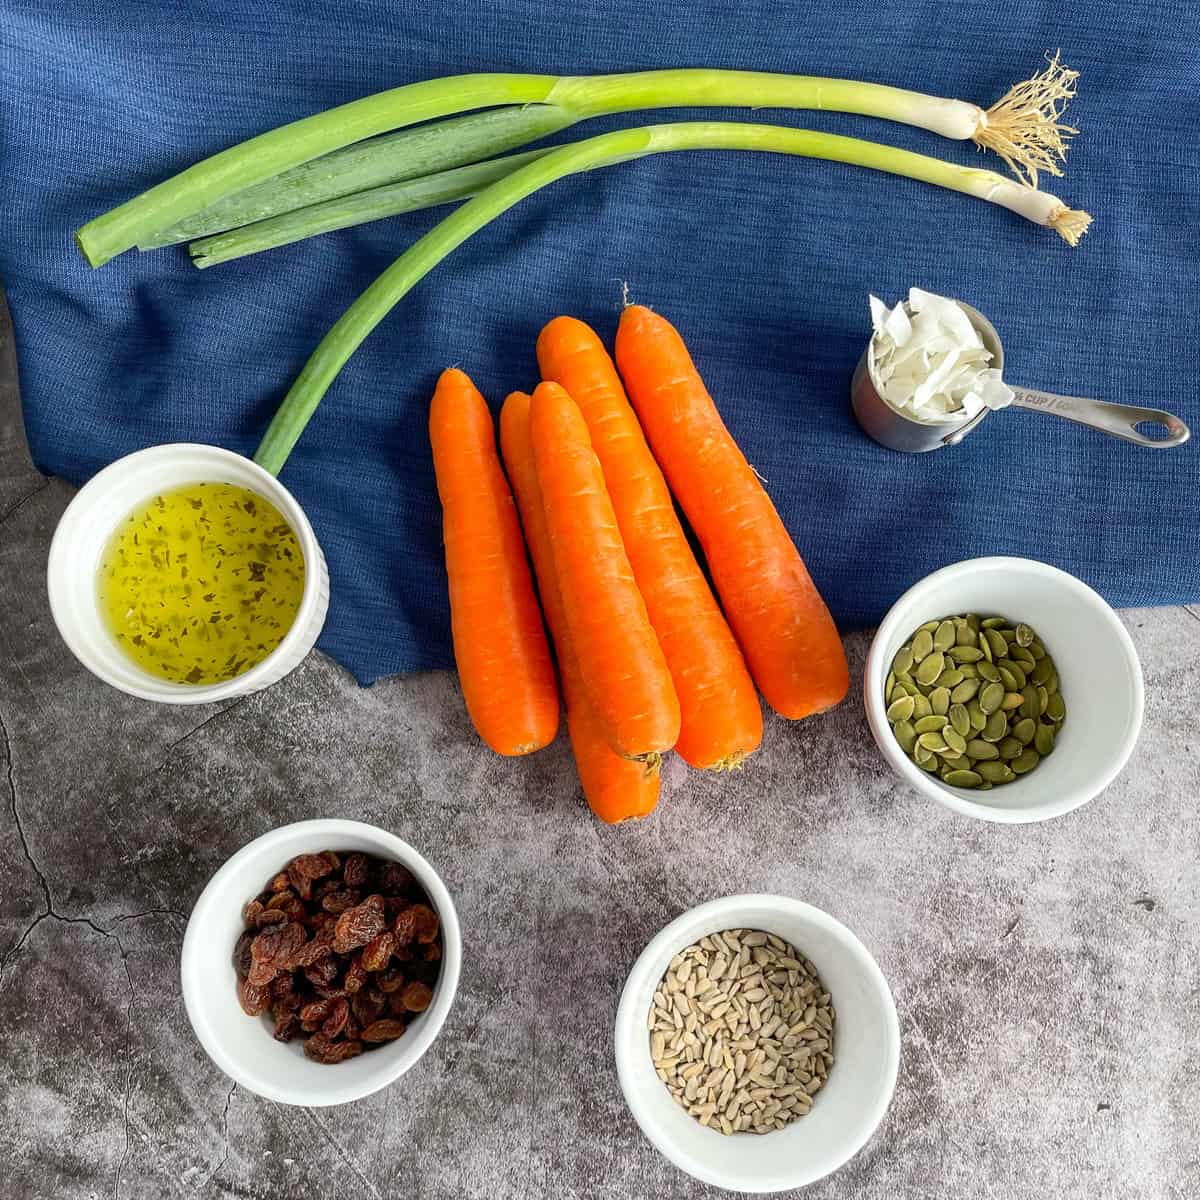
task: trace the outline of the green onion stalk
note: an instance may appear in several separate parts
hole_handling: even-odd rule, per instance
[[[527,74],[474,74],[424,81],[381,92],[271,130],[210,157],[87,223],[75,234],[80,251],[94,268],[134,246],[190,238],[286,211],[261,193],[250,197],[250,214],[238,216],[237,206],[217,210],[217,225],[182,233],[173,228],[231,196],[366,139],[456,114],[512,106],[540,106],[524,133],[510,113],[485,151],[478,147],[481,125],[443,123],[431,132],[410,178],[469,163],[524,142],[503,141],[506,133],[532,141],[542,123],[560,128],[591,117],[642,109],[691,106],[829,110],[893,120],[994,150],[1034,187],[1039,170],[1057,173],[1071,128],[1061,122],[1061,108],[1073,93],[1075,74],[1060,65],[1056,56],[1045,71],[1017,86],[987,111],[971,103],[872,83],[829,78],[711,69],[684,69],[579,77]],[[353,162],[324,163],[274,184],[291,209],[399,179],[395,174],[364,183],[357,175],[364,163],[361,155]],[[404,160],[408,142],[380,148],[389,161]],[[378,149],[370,144],[362,148],[369,159]]]
[[[277,475],[327,390],[355,350],[399,301],[460,244],[526,196],[565,177],[658,153],[691,150],[754,150],[831,160],[871,168],[950,189],[998,204],[1038,224],[1052,227],[1074,246],[1092,219],[1051,195],[986,170],[961,166],[893,147],[828,133],[766,125],[719,122],[691,122],[642,127],[604,134],[557,148],[498,180],[454,211],[393,262],[342,315],[317,346],[283,401],[255,454],[255,462]]]

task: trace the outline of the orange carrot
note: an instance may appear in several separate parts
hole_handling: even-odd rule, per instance
[[[648,766],[622,757],[609,746],[590,707],[568,631],[534,462],[530,426],[530,396],[516,391],[506,399],[500,414],[500,439],[502,456],[512,487],[538,583],[542,606],[556,648],[567,711],[568,729],[585,798],[594,813],[605,822],[614,823],[647,815],[656,806],[660,787],[657,765]]]
[[[630,397],[655,454],[702,545],[721,601],[760,690],[775,711],[794,720],[829,708],[844,699],[849,682],[846,658],[836,627],[776,509],[722,421],[678,332],[663,318],[641,306],[629,306],[621,315],[616,342],[616,359]]]
[[[681,527],[667,484],[651,452],[613,364],[596,332],[579,320],[560,315],[543,328],[536,345],[542,377],[562,385],[582,411],[606,481],[624,545],[651,622],[665,656],[680,703],[681,725],[676,751],[692,767],[722,769],[737,765],[761,743],[762,709],[745,662]]]
[[[486,402],[463,371],[448,368],[439,378],[430,410],[429,427],[438,489],[443,508],[443,527],[455,656],[468,712],[483,741],[501,755],[523,755],[539,749],[555,739],[559,715],[559,701],[552,661],[531,579],[516,511],[496,450],[493,421]]]
[[[533,452],[567,624],[591,707],[609,744],[623,756],[652,762],[676,743],[680,723],[679,705],[671,677],[639,591],[622,542],[604,478],[581,413],[566,391],[554,383],[541,383],[532,396],[530,417]]]

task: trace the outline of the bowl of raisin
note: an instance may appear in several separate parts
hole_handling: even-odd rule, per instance
[[[274,1101],[311,1106],[345,1103],[366,1096],[399,1078],[419,1060],[437,1036],[452,1005],[460,972],[461,942],[456,912],[446,887],[425,858],[401,839],[377,827],[346,820],[311,820],[275,829],[245,846],[213,876],[194,907],[184,939],[181,970],[184,1003],[198,1039],[215,1063],[242,1087]]]

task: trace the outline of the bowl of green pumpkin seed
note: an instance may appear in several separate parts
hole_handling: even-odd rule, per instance
[[[993,822],[1024,823],[1048,819],[1076,809],[1103,791],[1124,768],[1139,735],[1144,709],[1143,673],[1132,640],[1115,612],[1100,595],[1074,576],[1047,564],[1024,558],[995,557],[967,560],[944,568],[921,580],[895,602],[876,633],[867,660],[864,689],[867,716],[876,744],[895,771],[916,789],[959,813]]]

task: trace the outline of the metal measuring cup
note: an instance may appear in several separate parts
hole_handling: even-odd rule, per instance
[[[1009,385],[1014,394],[1012,406],[1061,417],[1135,444],[1156,449],[1181,445],[1191,436],[1188,426],[1178,417],[1165,411],[1069,396]],[[851,385],[852,408],[860,426],[873,439],[888,448],[905,452],[924,452],[958,444],[993,411],[987,408],[958,422],[922,422],[897,411],[883,397],[869,341],[855,369]],[[968,317],[992,357],[989,365],[1003,371],[1004,353],[1000,337],[986,317],[965,302],[955,301]],[[1146,421],[1165,427],[1165,435],[1151,438],[1140,432],[1135,426]]]

